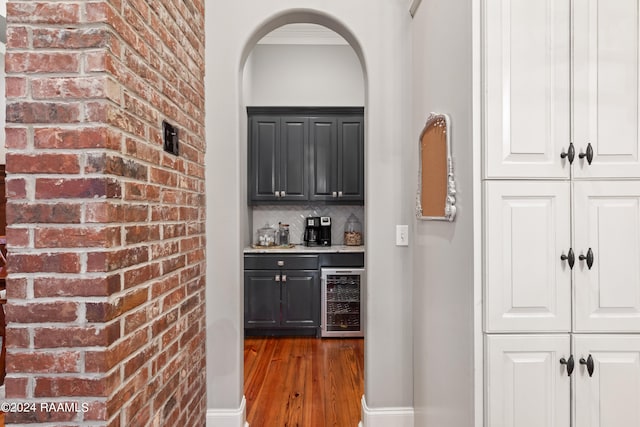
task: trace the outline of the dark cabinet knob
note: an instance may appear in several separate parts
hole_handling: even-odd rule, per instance
[[[567,152],[563,151],[560,155],[561,159],[567,158],[571,165],[575,157],[575,149],[573,143],[570,143]]]
[[[594,370],[594,362],[591,354],[589,354],[588,358],[585,360],[584,358],[580,358],[579,363],[582,365],[586,365],[589,376],[592,377]]]
[[[581,153],[579,154],[579,158],[582,159],[586,157],[588,164],[591,165],[593,158],[594,152],[593,154],[593,149],[590,143],[589,142],[586,149],[586,153]]]
[[[594,256],[593,252],[591,248],[589,248],[587,252],[586,256],[581,254],[579,257],[580,262],[581,261],[586,261],[588,269],[591,269],[593,265],[594,261]]]
[[[575,256],[573,251],[572,248],[570,248],[567,255],[563,254],[561,255],[560,259],[564,261],[568,261],[568,264],[571,270],[573,268],[575,261]]]
[[[571,355],[568,360],[563,357],[559,361],[561,365],[566,365],[567,374],[569,377],[572,373],[574,369],[574,359],[572,355]]]

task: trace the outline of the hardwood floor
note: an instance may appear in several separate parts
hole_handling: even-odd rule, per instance
[[[247,420],[251,427],[356,427],[361,417],[361,399],[364,392],[364,339],[279,338],[267,337],[265,338],[246,338],[244,346],[244,391],[247,402]]]

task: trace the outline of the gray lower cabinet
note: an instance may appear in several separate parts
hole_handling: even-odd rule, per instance
[[[320,318],[320,286],[317,255],[245,255],[244,292],[244,315],[245,335],[318,335]]]

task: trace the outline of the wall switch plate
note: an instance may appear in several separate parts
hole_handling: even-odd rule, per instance
[[[167,122],[168,121],[162,121],[163,133],[163,147],[164,151],[172,154],[178,156],[179,154],[179,144],[178,129]]]
[[[408,233],[408,225],[396,225],[396,246],[408,246],[409,244]]]

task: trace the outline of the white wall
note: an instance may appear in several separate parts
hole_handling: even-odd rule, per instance
[[[454,223],[415,220],[413,267],[414,284],[413,293],[414,335],[414,405],[416,426],[469,427],[474,425],[474,227],[474,195],[474,174],[472,74],[472,0],[430,0],[422,3],[415,16],[412,28],[413,44],[412,85],[413,89],[412,142],[413,159],[418,156],[418,137],[430,111],[450,114],[452,124],[451,136],[457,191],[457,216]],[[412,164],[413,185],[417,185],[417,165],[415,160]]]
[[[259,106],[273,105],[280,106],[364,106],[364,83],[361,64],[352,48],[347,45],[262,45],[258,44],[252,52],[248,60],[251,71],[247,83],[250,96],[248,105]]]
[[[209,410],[242,408],[243,311],[242,248],[246,240],[246,113],[242,104],[242,65],[256,41],[274,28],[290,22],[314,22],[334,29],[353,45],[366,69],[365,137],[366,193],[366,267],[368,271],[368,284],[365,353],[365,395],[368,408],[411,407],[413,393],[410,247],[395,247],[395,225],[410,223],[413,212],[414,188],[406,184],[406,165],[412,161],[412,139],[410,134],[409,39],[410,18],[405,0],[351,0],[347,2],[319,0],[282,0],[275,2],[260,0],[213,0],[205,7],[206,41],[206,93],[207,271],[207,398]]]

